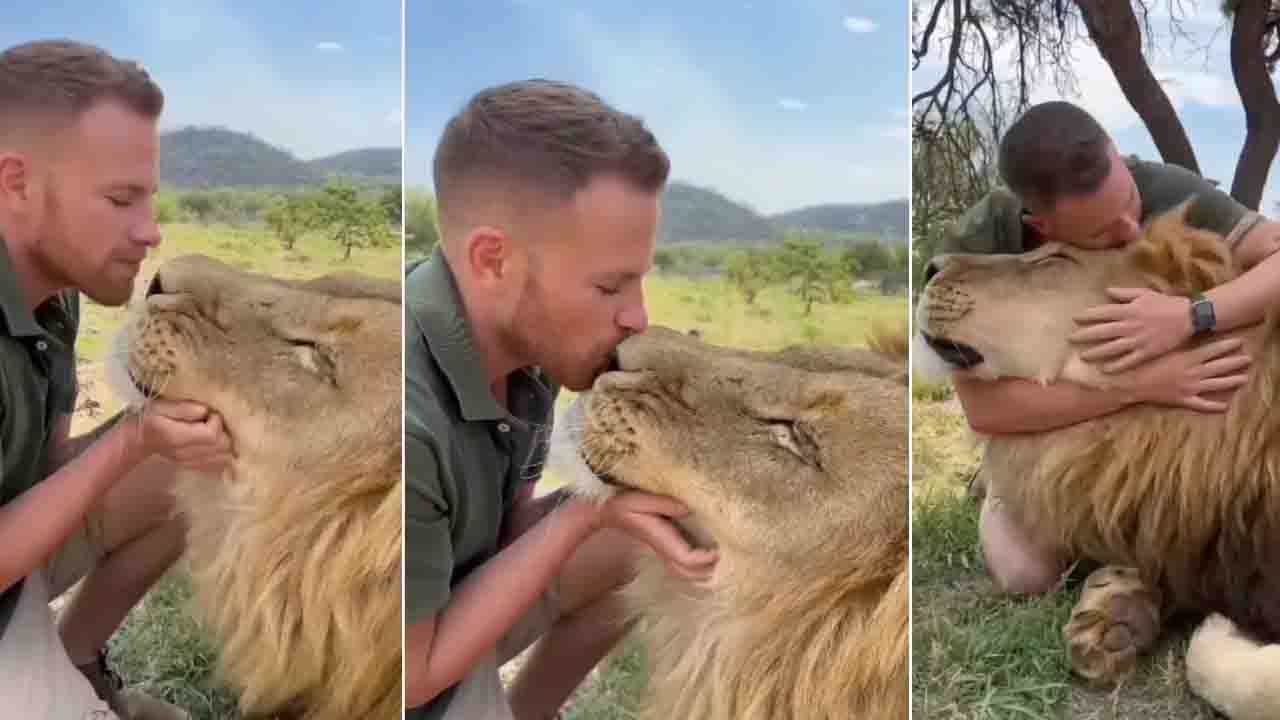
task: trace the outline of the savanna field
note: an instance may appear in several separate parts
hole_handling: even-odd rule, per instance
[[[884,296],[873,290],[857,292],[843,304],[815,304],[807,317],[802,303],[783,284],[766,288],[748,305],[739,291],[721,277],[693,278],[656,272],[645,281],[650,321],[682,331],[698,329],[706,342],[762,350],[776,349],[796,344],[860,345],[877,327],[903,327],[907,318],[905,294]],[[185,609],[190,591],[180,565],[143,599],[109,647],[114,664],[130,682],[188,708],[196,720],[237,718],[233,695],[217,683],[214,650]],[[356,249],[349,261],[342,261],[343,250],[320,234],[307,234],[288,251],[266,230],[245,227],[167,224],[164,244],[147,260],[136,287],[141,294],[158,264],[167,258],[189,253],[203,253],[252,271],[300,279],[335,271],[352,270],[394,278],[401,270],[399,247]],[[631,718],[644,681],[642,646],[626,642],[588,678],[564,714],[574,720],[622,720]],[[112,337],[127,317],[127,310],[104,308],[86,301],[79,347],[82,394],[73,432],[81,433],[112,415],[120,406],[102,382],[101,364]],[[559,480],[549,473],[539,486],[542,492],[558,487]],[[561,407],[571,399],[566,392]]]

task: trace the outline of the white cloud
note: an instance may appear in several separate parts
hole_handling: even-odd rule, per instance
[[[843,25],[848,31],[856,33],[868,33],[873,32],[878,28],[878,24],[873,20],[869,18],[856,16],[846,16],[843,20]]]
[[[778,100],[778,104],[781,108],[789,110],[796,110],[798,111],[807,109],[808,105],[806,102],[792,98],[782,98]]]
[[[342,44],[331,41],[323,41],[315,44],[315,49],[322,52],[343,52],[344,48]]]
[[[385,122],[389,125],[399,127],[402,122],[402,114],[400,109],[392,109],[385,117]]]

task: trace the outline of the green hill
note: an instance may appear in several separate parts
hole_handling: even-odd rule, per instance
[[[776,224],[790,227],[846,233],[864,233],[878,236],[884,240],[899,243],[906,243],[908,237],[909,219],[907,200],[894,200],[875,204],[824,204],[799,209],[775,215],[770,218]]]
[[[908,236],[908,208],[905,200],[871,204],[830,204],[818,205],[769,216],[765,216],[712,190],[675,180],[668,185],[663,200],[663,214],[659,232],[659,243],[699,243],[706,244],[739,243],[759,244],[779,240],[788,229],[822,230],[835,233],[872,235],[888,242],[905,243]]]
[[[179,189],[225,187],[289,187],[322,183],[329,176],[337,175],[357,181],[400,182],[400,148],[370,148],[348,151],[306,162],[300,160],[288,151],[274,146],[250,134],[218,127],[188,127],[160,134],[160,172],[162,185]]]

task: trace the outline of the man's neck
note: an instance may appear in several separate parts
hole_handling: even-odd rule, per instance
[[[33,310],[55,295],[62,289],[59,284],[50,280],[42,270],[29,249],[31,246],[21,228],[9,218],[0,218],[0,237],[5,244],[15,276],[29,306]]]

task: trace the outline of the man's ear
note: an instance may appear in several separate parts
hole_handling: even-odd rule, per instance
[[[502,230],[491,226],[478,226],[470,231],[463,242],[463,261],[472,284],[479,285],[495,286],[502,283],[511,271],[510,264],[513,250],[511,241]]]
[[[18,211],[23,209],[27,204],[30,198],[31,182],[30,162],[25,154],[10,150],[0,150],[0,205],[11,211]]]

